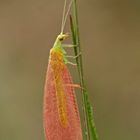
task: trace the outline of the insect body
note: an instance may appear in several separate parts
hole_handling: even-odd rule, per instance
[[[62,42],[64,40],[68,37],[68,34],[64,34],[62,30],[61,32],[57,37],[53,47],[50,51],[50,56],[49,61],[46,78],[44,96],[44,106],[43,111],[44,125],[45,135],[47,140],[82,140],[82,133],[81,129],[79,113],[76,100],[72,79],[67,66],[67,63],[70,63],[67,58],[67,56],[65,50],[63,49]],[[64,26],[64,22],[62,25]]]
[[[47,139],[48,140],[82,140],[82,134],[81,130],[79,114],[76,101],[74,89],[72,85],[72,81],[67,65],[66,65],[68,61],[66,57],[66,53],[62,47],[62,40],[63,40],[68,36],[65,34],[59,34],[54,45],[50,52],[50,56],[47,73],[46,81],[45,85],[44,106],[44,124],[45,132]]]

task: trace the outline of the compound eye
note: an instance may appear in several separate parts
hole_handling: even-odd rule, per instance
[[[61,38],[58,39],[61,41],[63,41],[65,39],[61,37]]]

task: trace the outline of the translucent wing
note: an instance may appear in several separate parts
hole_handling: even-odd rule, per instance
[[[82,134],[81,130],[79,114],[76,101],[74,90],[72,86],[72,82],[70,74],[66,65],[62,63],[59,64],[58,62],[52,65],[51,61],[48,66],[48,67],[45,86],[44,101],[44,127],[45,133],[47,140],[82,140]]]
[[[82,140],[82,135],[80,121],[79,113],[77,103],[74,89],[72,79],[68,69],[66,65],[65,64],[62,75],[62,80],[65,92],[66,96],[67,104],[67,109],[69,124],[69,129],[71,140]]]

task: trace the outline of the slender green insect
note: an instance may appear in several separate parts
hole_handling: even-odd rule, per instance
[[[66,8],[67,0],[65,0],[64,5],[62,22],[60,35],[58,35],[52,49],[50,51],[50,55],[47,72],[45,85],[44,96],[44,104],[43,108],[44,125],[45,135],[47,140],[82,140],[82,133],[79,114],[74,88],[74,87],[78,86],[73,84],[71,75],[70,74],[68,69],[67,64],[69,64],[76,65],[74,64],[68,60],[68,57],[73,57],[71,56],[67,56],[66,52],[63,47],[73,47],[73,45],[66,45],[62,44],[62,41],[66,39],[69,35],[64,33],[63,34],[65,24],[73,1],[71,0],[66,13]]]

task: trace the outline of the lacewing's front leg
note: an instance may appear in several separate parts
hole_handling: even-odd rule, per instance
[[[62,47],[67,48],[72,48],[77,47],[77,45],[69,44],[62,44]],[[79,54],[75,56],[67,55],[64,57],[71,58],[75,59],[81,55],[81,51]],[[67,63],[73,65],[73,66],[77,66],[78,65],[72,62],[68,61],[67,62]]]
[[[77,47],[77,45],[69,44],[62,44],[62,47],[65,48],[72,48]]]
[[[79,54],[75,56],[67,55],[66,56],[67,58],[71,58],[75,59],[79,57],[82,53],[80,52]]]

